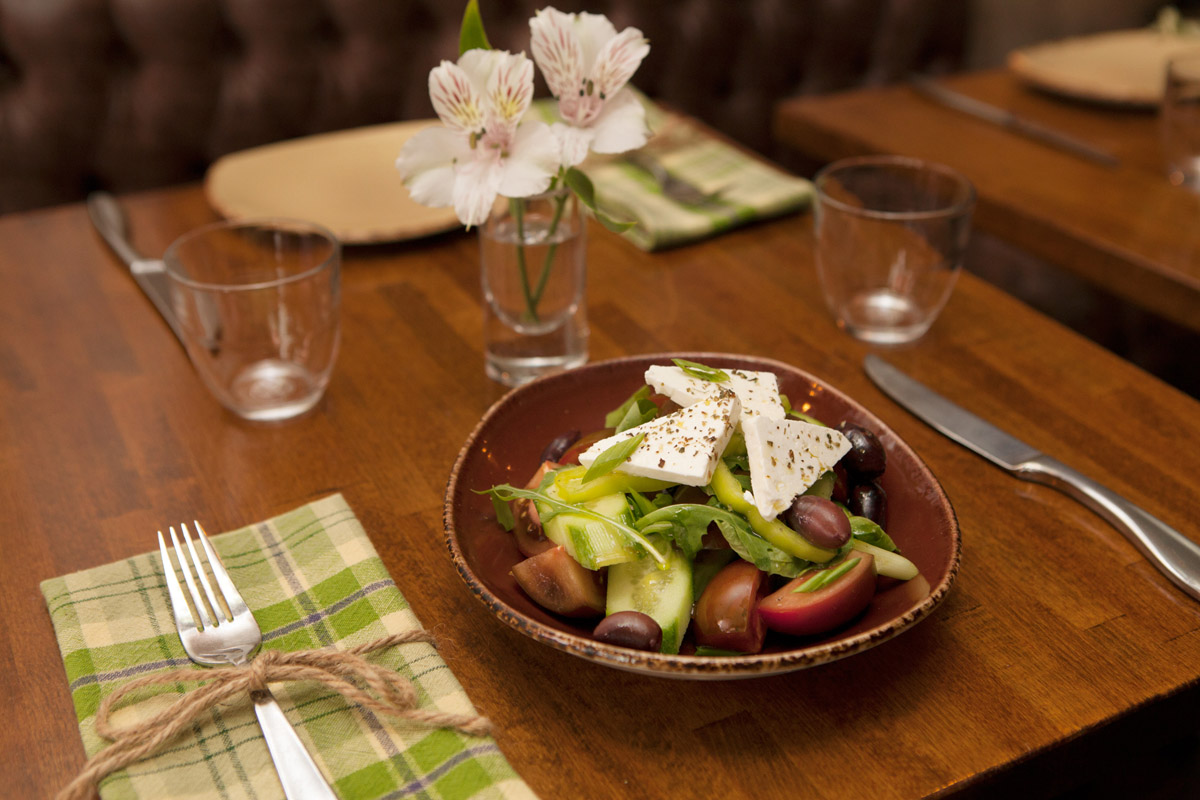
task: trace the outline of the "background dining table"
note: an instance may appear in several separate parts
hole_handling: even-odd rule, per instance
[[[716,683],[648,677],[601,666],[542,645],[499,622],[467,589],[448,556],[441,523],[449,468],[477,421],[507,391],[483,375],[477,238],[460,232],[344,252],[342,353],[326,397],[309,416],[276,426],[241,423],[209,397],[157,312],[92,230],[83,204],[0,217],[0,588],[0,697],[7,716],[0,728],[0,763],[7,797],[46,797],[67,783],[84,762],[76,718],[39,581],[152,550],[156,529],[199,517],[211,533],[241,527],[335,492],[343,492],[402,592],[479,710],[495,722],[498,745],[521,776],[543,798],[798,797],[1050,796],[1095,785],[1152,797],[1179,787],[1178,741],[1194,735],[1200,700],[1200,605],[1164,579],[1120,534],[1091,512],[1051,489],[1017,481],[924,425],[878,391],[862,372],[862,357],[873,351],[946,396],[1132,499],[1191,538],[1200,540],[1200,403],[966,273],[938,321],[922,341],[889,351],[869,346],[836,329],[816,286],[811,216],[807,212],[749,226],[697,244],[649,255],[593,223],[589,241],[591,359],[686,349],[765,356],[798,366],[857,399],[911,445],[940,480],[962,525],[962,566],[946,601],[903,635],[847,659],[784,675]],[[215,218],[199,186],[183,186],[123,197],[136,243],[145,253],[159,254],[175,236]]]

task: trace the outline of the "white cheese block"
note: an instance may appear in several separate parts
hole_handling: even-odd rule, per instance
[[[732,369],[724,371],[729,375],[729,381],[713,382],[690,376],[681,367],[656,365],[648,368],[645,374],[645,381],[655,391],[666,396],[679,405],[685,407],[703,398],[717,396],[721,390],[729,390],[736,394],[741,404],[741,417],[743,421],[759,416],[775,419],[785,419],[785,412],[779,394],[777,377],[773,373]]]
[[[615,444],[644,432],[645,437],[629,458],[613,471],[694,486],[703,486],[709,483],[718,462],[738,422],[741,408],[739,400],[732,392],[724,391],[720,395],[703,399],[675,413],[655,419],[595,443],[579,456],[580,463],[589,467],[599,455]]]
[[[796,496],[804,492],[825,472],[831,469],[851,448],[848,438],[835,429],[792,419],[773,420],[761,417],[742,421],[742,429],[746,444],[754,504],[764,518],[772,519],[788,507]]]

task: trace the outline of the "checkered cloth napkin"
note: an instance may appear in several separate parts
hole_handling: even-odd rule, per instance
[[[594,182],[598,207],[614,219],[634,221],[638,224],[623,235],[643,250],[653,251],[699,241],[751,222],[775,217],[806,208],[813,198],[812,182],[787,173],[712,135],[685,117],[668,112],[643,97],[647,124],[653,136],[640,151],[657,161],[669,174],[714,197],[697,205],[685,205],[665,195],[659,182],[647,171],[619,157],[593,156],[580,167]],[[535,101],[530,114],[549,122],[557,120],[554,101]]]
[[[287,651],[332,647],[343,649],[421,626],[382,564],[358,520],[339,494],[262,523],[211,539],[263,631],[263,647]],[[433,800],[534,798],[491,739],[377,715],[348,703],[341,695],[316,682],[273,683],[272,691],[341,799],[419,797]],[[95,715],[101,699],[134,678],[191,664],[177,636],[158,551],[44,582],[41,587],[55,628],[86,751],[90,758],[108,743],[95,732]],[[99,783],[102,798],[282,798],[282,791],[248,698],[206,711],[192,729],[149,758],[111,775]],[[474,713],[469,699],[433,646],[415,641],[373,653],[366,658],[398,670],[417,687],[421,707],[451,713]],[[112,713],[112,723],[123,729],[156,713],[194,685],[168,684],[144,690]]]

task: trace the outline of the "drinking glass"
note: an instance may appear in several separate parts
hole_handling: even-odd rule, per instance
[[[164,257],[172,304],[179,320],[186,350],[202,381],[223,406],[244,419],[259,421],[280,421],[300,415],[317,405],[329,381],[339,348],[340,243],[330,231],[318,225],[298,220],[273,219],[217,222],[185,234],[168,247]]]
[[[1163,99],[1160,114],[1160,128],[1163,150],[1169,179],[1173,184],[1185,186],[1195,191],[1200,191],[1200,49],[1172,57],[1167,63]]]
[[[870,156],[842,160],[825,167],[815,178],[816,197],[814,211],[817,271],[824,298],[838,325],[859,339],[878,344],[899,344],[914,341],[926,333],[949,298],[962,266],[975,199],[975,189],[965,177],[948,167],[916,159],[893,156]]]
[[[484,320],[485,367],[489,377],[510,386],[520,385],[541,375],[581,365],[587,361],[588,333],[586,305],[586,221],[576,195],[565,188],[554,192],[523,198],[499,197],[487,221],[479,229]]]

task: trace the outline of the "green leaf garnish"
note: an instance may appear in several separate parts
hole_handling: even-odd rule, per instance
[[[511,508],[508,502],[501,500],[494,495],[490,496],[496,516],[497,522],[507,531],[511,532],[515,527],[515,520],[513,516]]]
[[[459,48],[460,55],[472,49],[492,49],[485,33],[483,21],[478,7],[477,0],[469,0],[465,9],[461,25]]]
[[[711,647],[707,646],[696,646],[695,652],[695,656],[721,657],[728,657],[743,656],[748,654],[737,651]]]
[[[615,427],[617,433],[636,427],[652,420],[658,416],[659,408],[654,402],[648,399],[640,399],[627,410],[625,414]]]
[[[477,494],[487,494],[506,503],[516,499],[531,499],[542,505],[548,506],[551,514],[570,513],[586,517],[607,523],[618,530],[624,535],[642,547],[662,566],[666,566],[666,557],[639,531],[616,519],[606,516],[584,506],[565,502],[542,491],[517,488],[509,484],[501,484],[482,491],[476,491]],[[543,521],[548,518],[546,514],[542,516]]]
[[[684,359],[672,358],[673,363],[681,369],[684,373],[696,378],[712,382],[724,382],[729,380],[729,375],[725,371]]]
[[[824,427],[829,427],[826,423],[807,414],[793,409],[787,396],[781,393],[780,399],[785,411],[785,415],[794,418],[816,425]]]
[[[605,428],[614,428],[624,419],[630,408],[634,406],[638,401],[649,397],[651,390],[648,385],[644,385],[636,391],[620,406],[607,414],[605,420]]]
[[[850,515],[850,524],[853,537],[859,540],[888,551],[895,552],[897,548],[894,542],[881,526],[868,518],[859,516]]]
[[[642,442],[645,437],[645,433],[640,433],[634,436],[613,444],[601,453],[597,457],[588,468],[583,477],[583,484],[587,482],[613,471],[618,466],[627,460]]]
[[[575,167],[570,167],[566,172],[564,178],[566,184],[606,228],[617,233],[622,233],[637,225],[634,221],[615,220],[599,208],[596,203],[594,186],[590,178],[581,170]]]
[[[822,570],[793,590],[793,593],[809,593],[814,592],[829,585],[843,576],[857,565],[861,561],[861,557],[855,557],[831,569]]]

